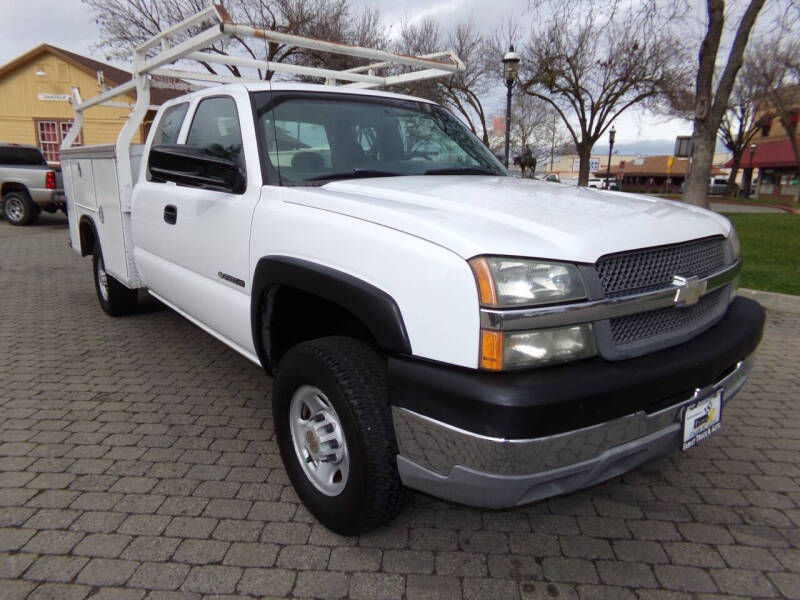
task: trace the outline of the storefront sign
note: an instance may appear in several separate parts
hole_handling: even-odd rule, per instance
[[[36,98],[40,101],[58,101],[69,102],[70,98],[69,94],[57,94],[39,93]]]

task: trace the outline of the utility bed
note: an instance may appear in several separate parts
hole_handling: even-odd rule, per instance
[[[80,241],[79,216],[88,212],[97,218],[93,220],[96,230],[96,234],[104,251],[106,271],[127,287],[135,288],[141,285],[133,258],[133,248],[130,218],[130,195],[120,194],[118,169],[119,161],[115,144],[105,144],[61,149],[62,171],[66,174],[65,181],[71,244],[76,247],[75,241]],[[133,181],[137,179],[144,145],[129,145],[130,156],[123,158],[129,165]]]

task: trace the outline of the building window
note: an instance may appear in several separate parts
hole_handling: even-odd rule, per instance
[[[36,124],[38,145],[42,152],[45,158],[49,162],[59,162],[59,149],[61,143],[68,133],[72,125],[72,120],[37,120]],[[75,141],[75,145],[81,145],[81,136],[79,134]]]

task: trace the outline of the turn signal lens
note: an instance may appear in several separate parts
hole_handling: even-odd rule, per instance
[[[481,330],[480,359],[480,368],[487,370],[500,371],[503,366],[503,333],[499,331]]]
[[[484,257],[477,257],[470,260],[469,263],[478,285],[480,304],[486,306],[497,306],[497,299],[494,279],[488,264]]]

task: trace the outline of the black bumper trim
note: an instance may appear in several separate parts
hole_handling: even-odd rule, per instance
[[[634,359],[612,362],[599,358],[523,372],[489,373],[404,357],[390,357],[388,363],[390,399],[392,404],[477,434],[508,439],[525,439],[557,434],[601,423],[640,411],[660,409],[690,397],[696,388],[703,388],[716,382],[756,349],[763,333],[764,312],[755,301],[739,297],[730,306],[724,318],[711,328],[688,342]]]

